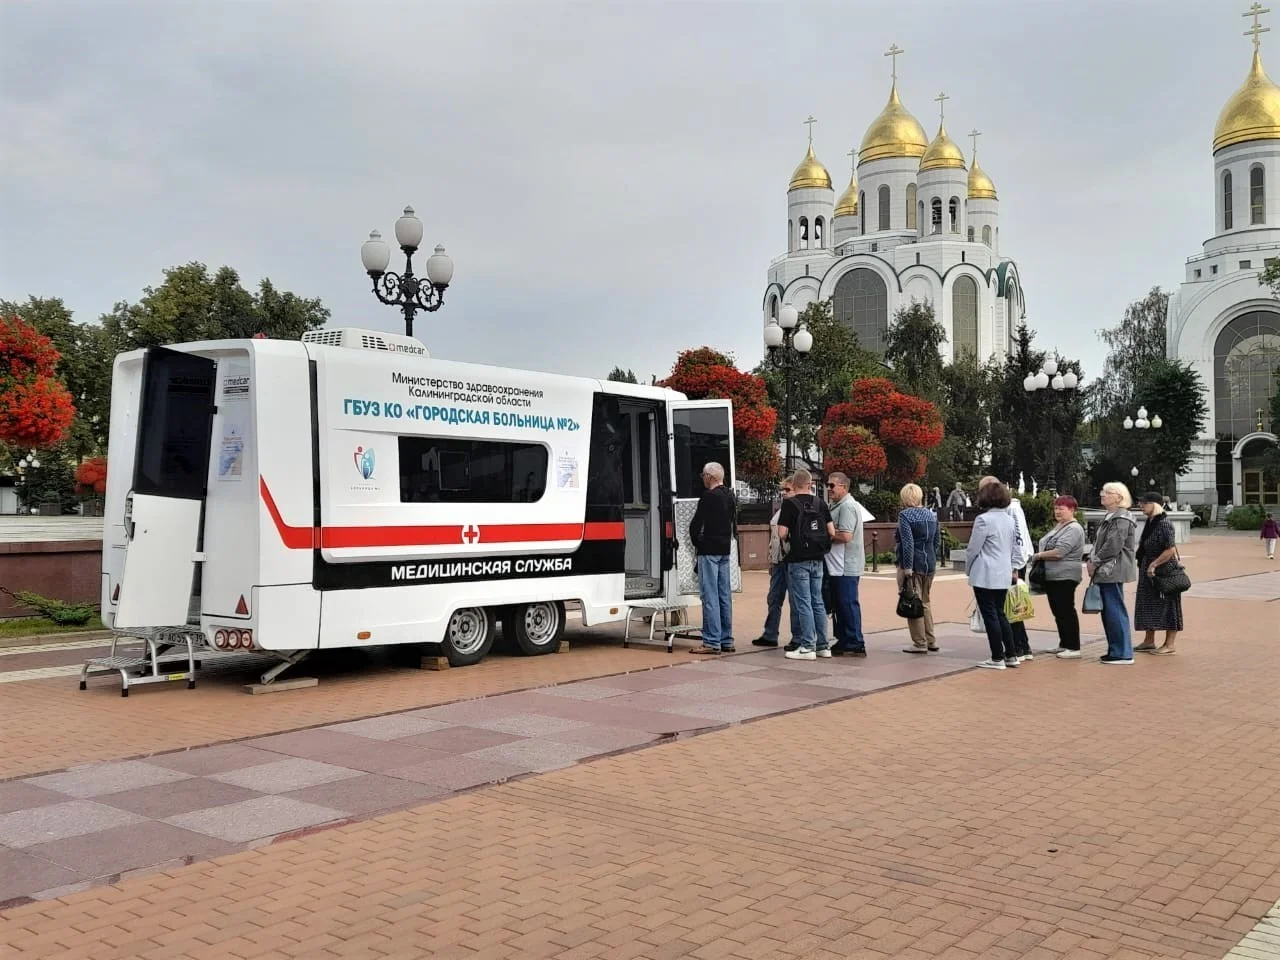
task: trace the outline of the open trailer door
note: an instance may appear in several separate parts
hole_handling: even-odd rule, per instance
[[[125,556],[113,626],[119,629],[182,626],[188,622],[196,583],[196,566],[202,538],[202,526],[211,446],[216,364],[212,359],[154,346],[145,352],[133,478],[125,509]]]
[[[671,600],[699,593],[695,554],[689,536],[689,525],[704,487],[701,477],[703,466],[709,462],[721,463],[725,470],[725,486],[732,492],[736,478],[731,401],[709,400],[684,400],[669,402],[667,408],[675,505],[674,514],[674,532],[677,545],[674,572],[668,583],[667,594]],[[735,592],[742,590],[737,542],[731,545],[731,585]]]

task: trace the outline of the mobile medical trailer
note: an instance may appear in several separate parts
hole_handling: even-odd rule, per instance
[[[407,643],[441,644],[451,665],[475,664],[491,650],[500,623],[505,640],[527,655],[558,650],[568,604],[578,604],[584,625],[621,620],[628,602],[650,598],[675,603],[698,588],[687,531],[707,461],[723,463],[729,485],[735,473],[730,402],[692,400],[666,389],[437,360],[414,338],[347,329],[311,332],[301,342],[261,339],[192,343],[131,352],[117,357],[113,375],[102,589],[103,620],[118,633],[180,630],[213,648],[271,653],[283,662],[263,680],[316,649]]]

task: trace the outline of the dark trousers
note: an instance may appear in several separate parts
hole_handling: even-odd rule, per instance
[[[1003,661],[1017,656],[1011,625],[1004,614],[1004,604],[1008,593],[1008,589],[991,589],[974,587],[975,600],[982,617],[990,648],[992,661]]]
[[[859,576],[837,576],[828,578],[831,584],[834,603],[834,632],[837,648],[847,651],[865,651],[865,644],[862,629],[862,619],[859,594]]]
[[[1056,623],[1061,645],[1064,649],[1078,651],[1080,647],[1080,631],[1079,620],[1075,604],[1075,595],[1078,584],[1074,581],[1066,580],[1047,580],[1044,584],[1044,590]]]

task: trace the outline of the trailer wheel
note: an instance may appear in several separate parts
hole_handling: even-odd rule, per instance
[[[520,605],[513,607],[504,622],[504,634],[512,638],[519,652],[525,655],[539,655],[555,652],[558,648],[565,629],[565,616],[563,604],[557,600]]]
[[[471,665],[479,662],[492,649],[496,630],[495,618],[490,610],[480,607],[470,607],[456,610],[449,619],[446,628],[443,646],[450,665],[456,667]]]

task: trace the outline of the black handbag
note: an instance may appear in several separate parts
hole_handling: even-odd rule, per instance
[[[896,609],[896,613],[899,617],[910,620],[923,618],[924,614],[923,602],[910,587],[904,586],[900,592]]]
[[[1151,579],[1158,592],[1165,597],[1176,596],[1189,590],[1192,584],[1189,576],[1181,564],[1179,555],[1175,554],[1175,559],[1169,561],[1157,568]]]
[[[1028,584],[1032,587],[1043,590],[1047,579],[1044,560],[1038,559],[1033,561],[1028,572],[1027,577]]]

